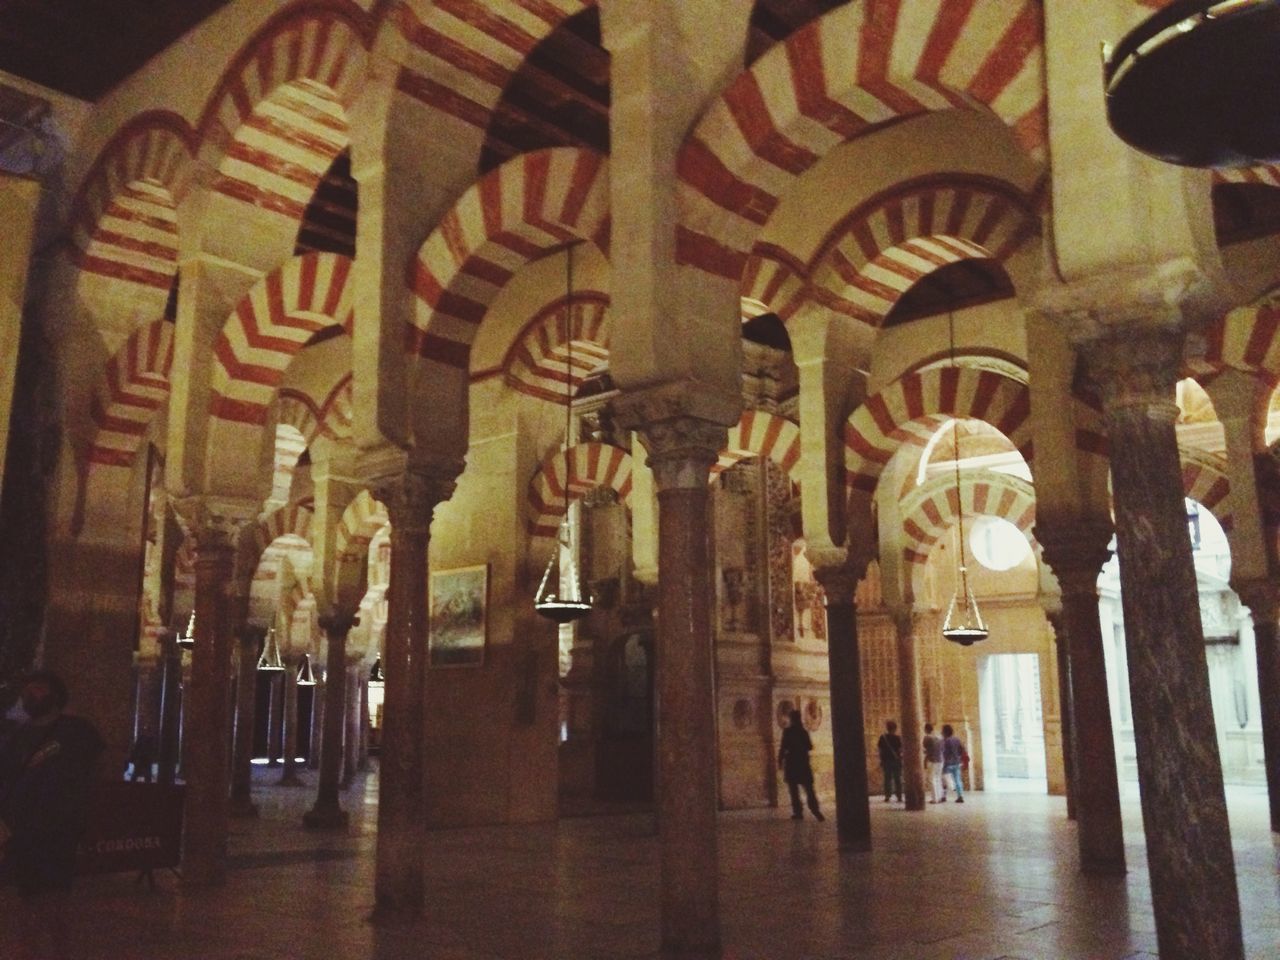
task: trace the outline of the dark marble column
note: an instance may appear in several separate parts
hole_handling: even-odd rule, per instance
[[[182,685],[182,650],[176,645],[176,635],[168,630],[161,642],[161,666],[162,674],[160,724],[157,757],[157,781],[162,784],[174,784],[178,759],[180,736]]]
[[[1277,628],[1277,621],[1280,616],[1280,589],[1271,581],[1252,581],[1233,584],[1235,589],[1252,614],[1257,658],[1260,708],[1271,827],[1273,832],[1280,832],[1280,639]]]
[[[1085,349],[1089,370],[1101,390],[1110,443],[1113,496],[1143,815],[1157,935],[1161,960],[1241,960],[1243,953],[1239,901],[1211,702],[1196,579],[1187,524],[1175,423],[1178,413],[1174,390],[1182,360],[1182,336],[1168,330],[1130,330],[1089,343]],[[1067,628],[1073,636],[1073,673],[1081,671],[1074,618]],[[1077,695],[1077,720],[1083,720],[1086,708]],[[1078,726],[1082,764],[1085,756],[1082,729]]]
[[[275,767],[280,766],[283,754],[284,694],[284,673],[272,670],[268,675],[268,715],[267,754],[268,766]]]
[[[344,750],[342,776],[342,788],[349,787],[354,780],[358,768],[360,727],[359,711],[361,707],[360,686],[362,657],[348,658],[345,676],[346,689],[345,708]]]
[[[154,744],[158,739],[160,724],[160,714],[162,679],[162,665],[159,656],[148,656],[138,660],[136,667],[136,709],[134,729],[134,740],[149,736]]]
[[[342,760],[343,719],[345,712],[346,687],[342,680],[346,659],[346,640],[351,629],[359,620],[352,614],[336,613],[320,617],[320,625],[327,637],[326,673],[324,691],[324,728],[321,741],[319,785],[315,804],[302,818],[306,826],[318,829],[341,829],[348,825],[348,816],[340,807],[339,794]]]
[[[251,795],[254,728],[256,708],[257,661],[264,632],[260,627],[245,624],[237,632],[239,642],[235,710],[235,734],[231,790],[230,813],[231,817],[257,817],[258,811]]]
[[[658,815],[661,868],[660,883],[662,950],[668,955],[686,958],[720,958],[720,925],[718,896],[717,755],[711,626],[711,558],[708,525],[709,473],[726,441],[726,428],[694,417],[678,417],[641,428],[655,482],[659,512],[659,583],[656,664]]]
[[[390,523],[391,570],[388,591],[388,613],[383,660],[385,675],[385,726],[380,774],[375,883],[375,919],[402,919],[420,916],[423,907],[424,769],[422,749],[427,638],[427,591],[429,528],[434,508],[452,495],[456,473],[408,471],[375,489],[375,496],[386,505]],[[331,683],[347,683],[344,671],[330,679]],[[347,710],[340,717],[345,723]]]
[[[320,767],[324,724],[324,706],[325,696],[324,691],[323,670],[321,676],[317,676],[312,699],[310,748],[307,765],[308,769],[318,771]]]
[[[862,698],[860,653],[857,629],[855,590],[859,578],[851,570],[839,569],[815,569],[815,575],[824,588],[827,612],[832,734],[833,740],[838,842],[841,850],[866,851],[871,850],[871,831],[865,729]]]
[[[1111,522],[1074,518],[1070,521],[1038,522],[1034,531],[1058,580],[1062,596],[1062,617],[1070,650],[1070,697],[1075,713],[1074,734],[1079,765],[1076,771],[1076,813],[1081,870],[1089,875],[1124,875],[1126,864],[1113,731],[1096,584],[1103,565],[1110,559]]]
[[[903,787],[906,810],[923,812],[925,805],[923,754],[923,740],[918,649],[918,640],[915,634],[915,619],[912,609],[893,610],[897,639],[900,725],[903,744]]]
[[[192,535],[196,537],[195,582],[195,637],[183,763],[187,781],[182,857],[183,882],[187,885],[210,885],[224,883],[226,871],[230,770],[230,716],[231,633],[229,592],[234,564],[234,526],[223,517],[206,514],[193,523]]]
[[[278,783],[283,786],[295,787],[305,785],[298,773],[297,753],[298,727],[298,695],[297,674],[302,661],[298,655],[291,654],[284,658],[285,668],[282,680],[283,688],[283,714],[282,747],[283,771]]]
[[[361,681],[358,686],[358,691],[360,696],[359,723],[360,739],[359,737],[357,772],[367,772],[369,768],[370,709],[369,698],[369,677],[367,672],[362,672]]]
[[[1069,645],[1064,617],[1060,607],[1053,611],[1046,611],[1046,616],[1050,623],[1055,635],[1060,725],[1066,793],[1067,818],[1073,821],[1077,819],[1075,788],[1076,747],[1074,729],[1074,710],[1071,694],[1071,679]]]

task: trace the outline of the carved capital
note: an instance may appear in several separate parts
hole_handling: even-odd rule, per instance
[[[398,474],[378,479],[371,484],[371,495],[385,505],[393,532],[410,535],[427,536],[435,507],[451,497],[456,487],[456,480],[464,465],[460,462],[413,464]]]
[[[201,495],[171,500],[187,534],[195,539],[197,550],[197,564],[201,556],[231,554],[236,550],[241,529],[254,517],[254,505],[241,501]]]
[[[318,625],[328,636],[346,636],[352,628],[360,623],[360,616],[355,612],[335,611],[330,613],[322,615],[318,618]]]
[[[1110,541],[1114,530],[1111,520],[1104,518],[1079,518],[1069,521],[1037,522],[1033,533],[1043,549],[1044,556],[1057,578],[1063,597],[1097,596],[1097,581],[1102,568],[1111,557]]]
[[[1174,422],[1179,414],[1174,389],[1181,373],[1184,336],[1181,331],[1165,329],[1138,329],[1121,332],[1083,344],[1080,351],[1087,365],[1088,375],[1098,388],[1105,410],[1109,413],[1131,407],[1141,407],[1148,416]]]
[[[246,648],[251,648],[256,651],[266,636],[266,628],[259,624],[253,623],[242,623],[234,631],[241,645]]]
[[[854,606],[857,585],[861,578],[856,571],[847,567],[827,567],[813,569],[814,577],[823,588],[827,607],[838,606]]]
[[[1280,617],[1280,589],[1275,582],[1268,579],[1259,578],[1232,582],[1231,586],[1239,596],[1244,605],[1249,608],[1255,624],[1276,624]]]
[[[694,489],[705,488],[709,480],[710,470],[727,444],[727,430],[723,425],[692,417],[679,417],[652,423],[642,428],[641,439],[648,453],[647,464],[653,471],[658,492],[674,489]]]

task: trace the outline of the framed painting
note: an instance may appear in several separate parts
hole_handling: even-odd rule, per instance
[[[486,564],[443,571],[433,571],[430,576],[428,662],[430,667],[470,667],[483,665],[486,639],[488,568]]]

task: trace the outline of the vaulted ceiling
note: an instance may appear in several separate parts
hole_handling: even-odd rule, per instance
[[[219,8],[229,0],[0,0],[0,70],[82,99],[93,102]]]

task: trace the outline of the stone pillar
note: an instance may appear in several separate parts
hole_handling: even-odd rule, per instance
[[[280,765],[283,754],[284,694],[284,673],[271,670],[268,674],[268,689],[269,693],[268,704],[267,755],[268,767],[276,767]]]
[[[388,617],[383,658],[385,673],[385,726],[380,773],[375,882],[375,919],[420,917],[423,904],[423,859],[424,825],[422,734],[426,655],[429,524],[436,506],[453,494],[455,472],[407,470],[394,479],[375,488],[374,495],[386,505],[391,526],[391,570],[388,591]],[[346,683],[343,673],[330,678],[331,683]]]
[[[901,734],[903,742],[903,786],[906,810],[922,812],[925,808],[924,789],[923,744],[918,648],[913,611],[909,608],[891,610],[897,634],[898,672]]]
[[[695,417],[682,416],[641,427],[655,481],[659,508],[659,581],[656,671],[658,814],[661,871],[660,882],[662,949],[669,955],[694,958],[720,957],[720,926],[718,897],[717,754],[711,626],[711,569],[708,517],[710,470],[726,441],[725,427]]]
[[[1108,521],[1077,518],[1053,522],[1039,520],[1034,531],[1058,580],[1070,660],[1070,698],[1075,714],[1073,731],[1080,763],[1075,772],[1076,812],[1081,869],[1089,875],[1123,875],[1126,871],[1123,830],[1106,667],[1098,603],[1097,580],[1110,555],[1111,526]]]
[[[278,783],[283,786],[304,786],[303,782],[298,774],[297,767],[298,691],[297,674],[301,664],[300,657],[294,653],[284,657],[285,669],[282,680],[283,690],[283,716],[284,724],[282,732],[283,771]]]
[[[1257,658],[1259,695],[1271,828],[1273,832],[1280,832],[1280,639],[1276,623],[1280,615],[1280,589],[1271,581],[1236,582],[1235,589],[1252,614]]]
[[[1064,617],[1060,605],[1057,610],[1045,611],[1055,636],[1060,721],[1063,755],[1064,774],[1066,785],[1067,817],[1071,821],[1077,820],[1075,774],[1077,759],[1077,749],[1074,730],[1074,708],[1071,691],[1072,686],[1069,645]]]
[[[255,817],[259,814],[251,795],[254,728],[256,708],[257,661],[264,632],[262,628],[245,624],[238,631],[239,644],[235,712],[235,734],[231,790],[230,813],[231,817]]]
[[[344,749],[342,771],[342,785],[345,789],[354,781],[359,761],[360,720],[359,715],[361,704],[360,688],[362,676],[360,665],[363,656],[349,659],[344,676],[346,685],[345,708],[345,726],[343,738]]]
[[[828,626],[828,646],[838,842],[841,850],[868,851],[872,848],[865,729],[862,698],[860,653],[857,629],[855,594],[858,576],[846,568],[824,568],[813,571],[825,592]]]
[[[234,563],[233,524],[223,516],[206,512],[192,525],[196,543],[195,576],[195,637],[183,764],[187,781],[182,858],[183,883],[189,885],[208,885],[224,883],[226,870],[230,769],[229,743],[230,719],[231,628],[228,589],[232,582]]]
[[[158,739],[160,726],[160,710],[162,691],[162,664],[158,656],[139,657],[136,667],[136,708],[134,730],[134,742],[145,736],[151,738],[154,744]]]
[[[342,728],[345,711],[346,686],[341,680],[346,661],[346,637],[359,618],[351,614],[336,613],[321,617],[319,623],[327,638],[327,647],[324,694],[324,728],[321,741],[319,782],[316,803],[303,817],[304,826],[319,829],[341,829],[348,825],[348,816],[339,804],[339,785],[342,761]]]
[[[178,759],[180,736],[182,686],[182,649],[176,645],[176,635],[171,631],[167,631],[161,642],[161,665],[162,675],[160,725],[157,756],[157,781],[162,784],[171,785],[175,782]]]
[[[1239,902],[1208,678],[1196,578],[1188,531],[1175,426],[1178,413],[1174,389],[1181,363],[1183,336],[1170,330],[1141,328],[1103,336],[1084,347],[1090,373],[1100,386],[1109,436],[1114,507],[1145,835],[1160,956],[1165,960],[1241,960],[1243,953]],[[1082,670],[1075,638],[1078,624],[1071,618],[1073,676]],[[1076,696],[1078,719],[1082,720],[1088,707]],[[1083,728],[1076,728],[1084,757]]]
[[[325,699],[323,671],[319,671],[321,675],[316,676],[316,684],[313,688],[310,748],[307,765],[310,770],[320,770],[321,756],[323,750],[324,706]]]
[[[358,689],[360,697],[359,729],[360,733],[357,772],[366,772],[369,768],[370,712],[368,673],[364,673]]]

